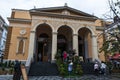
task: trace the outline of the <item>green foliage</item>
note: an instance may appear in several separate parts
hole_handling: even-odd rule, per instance
[[[80,64],[77,64],[75,70],[75,74],[80,75],[84,74],[83,73],[82,68]]]
[[[8,66],[8,62],[6,61],[7,62],[3,63],[3,66],[6,67]]]
[[[5,71],[5,67],[3,65],[2,70]]]
[[[105,53],[105,55],[110,54],[114,54],[116,52],[120,52],[120,44],[119,31],[115,32],[107,32],[107,34],[109,34],[108,40],[107,38],[106,41],[105,40],[102,46],[99,50],[100,54],[103,50]]]
[[[8,67],[11,67],[11,60],[9,60],[8,63]]]
[[[10,67],[14,67],[14,61],[12,61]]]
[[[67,59],[67,62],[64,62],[61,57],[61,52],[59,49],[55,56],[56,60],[56,63],[58,67],[59,72],[61,76],[69,76],[68,69],[68,68],[69,60],[72,61],[71,60],[73,61],[73,70],[71,74],[71,76],[79,75],[79,76],[83,74],[83,71],[81,65],[79,64],[80,60],[79,61],[79,56],[74,56],[75,52],[71,50],[69,54],[69,59],[68,61]]]
[[[13,70],[14,65],[14,61],[5,61],[4,63],[0,63],[0,68],[1,66],[0,70],[0,74],[13,74],[14,68]]]
[[[73,58],[73,62],[76,66],[78,64],[80,60],[79,61],[79,56],[74,56]]]
[[[14,70],[13,68],[10,68],[9,71],[10,74],[12,74]]]
[[[57,59],[61,58],[61,50],[58,50],[58,51],[55,56],[55,59]]]
[[[62,59],[60,58],[59,57],[56,61],[56,64],[59,65],[63,63]]]
[[[67,70],[67,64],[60,64],[59,70],[60,74],[60,75],[64,76],[67,75],[68,71]]]

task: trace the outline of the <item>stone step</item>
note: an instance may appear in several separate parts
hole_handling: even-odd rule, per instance
[[[59,74],[57,66],[55,63],[43,62],[38,62],[36,63],[32,63],[30,69],[30,70],[28,75],[31,76],[57,76]]]

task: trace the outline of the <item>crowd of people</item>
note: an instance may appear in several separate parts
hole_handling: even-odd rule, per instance
[[[95,62],[93,67],[94,69],[94,74],[97,75],[101,74],[106,75],[107,65],[106,66],[105,62],[101,61],[102,62],[96,61]],[[69,54],[65,51],[63,51],[62,57],[64,62],[68,61],[69,62],[68,66],[68,70],[69,72],[72,71],[72,67],[73,63],[71,59],[70,60],[70,56],[73,56],[73,58],[75,54]]]
[[[95,61],[94,68],[95,75],[97,75],[101,74],[106,75],[106,72],[107,66],[103,61],[99,64],[100,63],[96,62]]]

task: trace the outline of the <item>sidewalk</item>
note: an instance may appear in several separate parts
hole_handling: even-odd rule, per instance
[[[120,78],[120,73],[114,73],[110,75],[113,77]]]
[[[76,77],[72,78],[72,77],[65,78],[57,76],[39,76],[41,77],[37,76],[39,77],[33,76],[31,76],[30,75],[29,80],[120,80],[120,78],[110,76],[98,75],[100,76],[88,75],[84,75],[80,77]]]
[[[29,76],[29,80],[120,80],[120,74],[114,74],[106,76],[102,75],[97,76],[91,75],[84,75],[80,77],[73,77],[75,78],[71,77],[65,78],[58,76]],[[13,75],[0,75],[0,80],[13,80],[12,77],[13,79]],[[23,80],[22,78],[21,80]]]
[[[12,77],[13,79],[13,75],[0,75],[0,80],[13,80]]]

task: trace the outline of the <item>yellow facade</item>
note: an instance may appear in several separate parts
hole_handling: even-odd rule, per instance
[[[66,25],[70,27],[72,32],[72,37],[74,33],[75,34],[79,35],[78,30],[83,29],[84,31],[84,28],[88,30],[86,31],[89,33],[86,39],[87,39],[87,44],[88,46],[86,50],[88,50],[89,54],[88,53],[89,58],[92,58],[93,52],[94,52],[91,46],[93,46],[93,44],[91,36],[96,36],[97,42],[99,42],[96,47],[99,48],[102,46],[103,40],[103,35],[98,36],[98,34],[102,34],[103,32],[103,21],[98,19],[98,18],[95,19],[93,18],[94,16],[91,17],[91,15],[80,13],[80,12],[75,10],[71,10],[71,8],[67,8],[66,10],[58,9],[54,10],[48,8],[48,11],[40,10],[42,11],[36,11],[36,13],[33,9],[33,12],[29,10],[23,10],[13,9],[11,15],[10,19],[9,17],[8,19],[12,28],[10,44],[6,46],[9,46],[9,49],[6,49],[6,53],[8,51],[7,59],[9,60],[13,60],[17,59],[22,61],[26,61],[28,60],[30,56],[34,56],[32,53],[35,53],[35,49],[33,49],[35,44],[32,44],[31,45],[32,38],[31,34],[35,32],[36,32],[37,26],[38,26],[45,23],[49,25],[52,31],[53,32],[49,32],[49,28],[48,31],[46,28],[46,30],[43,28],[39,30],[41,30],[38,34],[45,33],[45,32],[51,36],[51,42],[49,42],[52,47],[52,48],[56,48],[53,45],[52,38],[53,40],[53,33],[57,33],[60,27],[64,25]],[[23,54],[19,54],[17,53],[17,49],[19,45],[19,37],[22,38],[24,38],[25,43],[24,52]],[[104,53],[94,53],[99,55],[97,56],[102,60],[104,60]],[[74,40],[72,40],[73,44],[73,49],[77,49],[78,47],[76,46],[77,44]],[[25,30],[26,30],[25,34],[23,35],[20,34],[20,31],[24,29]],[[55,49],[50,49],[51,53],[52,56],[55,51],[51,51]],[[63,34],[67,35],[68,31],[67,33],[63,32]],[[84,32],[80,32],[80,34],[85,34],[84,33]],[[100,27],[100,29],[96,29],[99,27]],[[36,36],[32,37],[35,38],[36,38]],[[32,45],[34,46],[29,46]],[[32,49],[30,48],[33,47]],[[62,29],[64,29],[63,27]],[[62,33],[61,31],[60,33]],[[32,42],[34,43],[34,41]],[[76,43],[76,45],[74,44]],[[78,49],[77,51],[79,51]],[[83,35],[80,35],[81,36]],[[71,44],[72,46],[72,43]],[[30,52],[31,51],[31,54]]]

